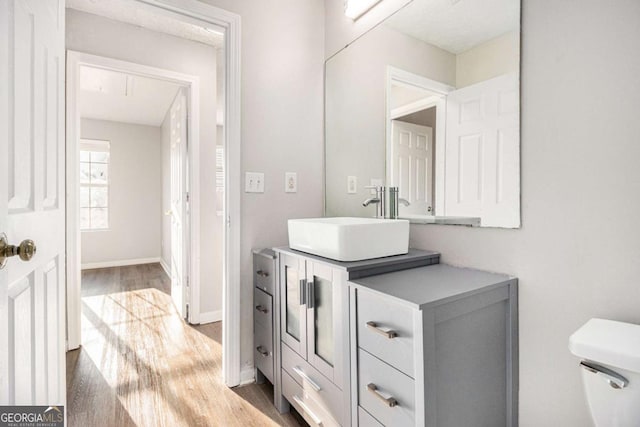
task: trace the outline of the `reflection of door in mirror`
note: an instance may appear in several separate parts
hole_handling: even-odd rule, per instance
[[[410,123],[398,120],[392,120],[392,125],[391,161],[389,167],[389,174],[394,185],[399,187],[399,197],[403,198],[410,202],[410,206],[401,206],[401,214],[421,214],[428,215],[432,212],[433,194],[433,127]],[[426,115],[428,120],[428,110]]]

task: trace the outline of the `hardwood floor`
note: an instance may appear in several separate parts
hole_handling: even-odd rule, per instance
[[[135,266],[88,270],[82,273],[82,349],[67,353],[67,373],[68,425],[85,427],[102,426],[295,426],[306,425],[297,414],[279,414],[272,404],[272,389],[269,384],[251,385],[229,389],[222,383],[221,322],[191,327],[182,320],[173,305],[169,293],[171,283],[158,263]]]

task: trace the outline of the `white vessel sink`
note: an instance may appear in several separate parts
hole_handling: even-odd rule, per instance
[[[408,253],[409,231],[409,221],[385,219],[367,218],[336,217],[329,218],[293,219],[288,221],[289,246],[293,249],[320,256],[340,261],[358,261]]]

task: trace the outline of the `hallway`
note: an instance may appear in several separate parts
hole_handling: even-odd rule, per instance
[[[299,426],[298,417],[290,414],[280,415],[272,405],[272,388],[269,384],[247,386],[229,389],[222,383],[221,322],[197,326],[189,326],[180,318],[171,301],[169,279],[158,263],[134,266],[108,268],[82,271],[82,348],[67,353],[67,407],[68,426]]]

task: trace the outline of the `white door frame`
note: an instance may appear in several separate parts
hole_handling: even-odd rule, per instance
[[[187,121],[189,175],[186,179],[190,194],[190,205],[186,240],[188,244],[185,248],[189,265],[190,291],[184,303],[189,305],[189,323],[199,323],[200,284],[199,279],[199,251],[200,243],[199,234],[200,196],[199,161],[200,143],[199,138],[200,120],[199,116],[200,104],[200,77],[115,59],[68,50],[67,55],[67,197],[67,236],[68,340],[68,349],[77,349],[81,343],[81,305],[81,237],[79,215],[79,155],[81,139],[79,101],[80,67],[86,66],[162,80],[178,84],[187,89],[187,100],[188,122]],[[187,312],[183,307],[178,307],[179,312]]]
[[[223,229],[223,323],[222,345],[223,349],[223,380],[228,387],[240,385],[240,241],[241,211],[241,106],[240,39],[241,23],[240,16],[222,9],[208,5],[196,0],[128,0],[136,6],[188,23],[224,30],[225,86],[224,142],[225,162],[225,192],[224,215],[226,225]],[[71,285],[75,282],[79,293],[79,259],[68,263],[68,289],[74,290]],[[74,140],[68,134],[79,130],[67,124],[67,143]],[[79,319],[80,307],[76,304],[68,310]],[[199,211],[194,201],[196,195],[192,186],[191,195],[192,211]],[[67,120],[77,113],[68,106]],[[191,253],[199,267],[199,252]],[[68,159],[68,164],[75,164],[75,159]],[[76,263],[73,269],[69,269],[69,264]],[[79,346],[79,333],[75,338]],[[192,272],[192,278],[200,277]],[[73,80],[67,80],[68,87]],[[70,238],[68,243],[75,243]],[[190,148],[190,154],[195,150]],[[193,180],[197,186],[198,180]],[[191,173],[197,176],[195,171]]]
[[[446,95],[455,89],[455,87],[391,66],[387,66],[385,102],[385,123],[386,133],[385,148],[386,152],[385,173],[386,180],[390,180],[388,164],[391,158],[390,144],[392,143],[392,133],[391,120],[417,111],[436,106],[436,131],[434,137],[434,143],[436,148],[435,159],[435,194],[431,202],[435,204],[434,215],[444,215],[445,191],[444,183],[445,169],[445,150],[446,106]],[[393,84],[399,84],[407,87],[423,89],[443,95],[445,97],[431,97],[420,100],[406,106],[397,108],[392,108],[391,92]]]

